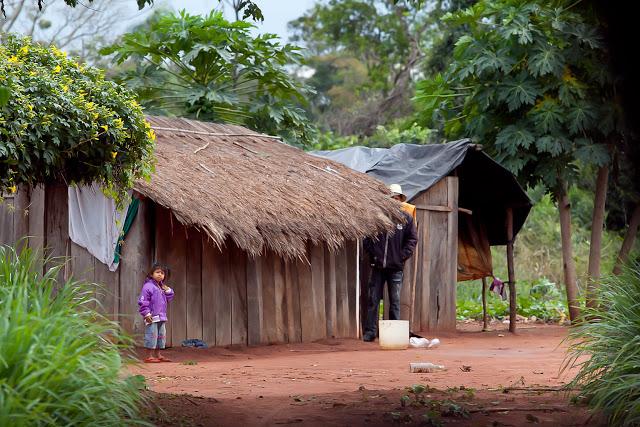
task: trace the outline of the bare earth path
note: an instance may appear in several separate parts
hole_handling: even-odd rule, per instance
[[[145,375],[155,402],[166,410],[166,416],[152,410],[149,417],[160,425],[275,425],[286,424],[309,425],[386,425],[396,423],[415,425],[424,423],[430,404],[402,407],[399,402],[407,386],[421,384],[437,390],[424,393],[424,400],[448,400],[470,412],[470,418],[446,416],[440,420],[444,425],[585,425],[597,425],[584,408],[569,405],[569,395],[545,389],[560,387],[568,381],[571,373],[559,374],[566,348],[561,342],[568,332],[564,327],[539,325],[520,325],[518,334],[512,335],[505,331],[477,332],[477,325],[464,325],[465,331],[439,336],[443,344],[434,350],[412,349],[400,351],[381,351],[377,344],[351,340],[329,340],[315,343],[203,350],[177,348],[165,351],[174,363],[140,365],[129,368],[130,372]],[[419,361],[446,365],[447,371],[428,374],[409,373],[409,363]],[[447,413],[446,409],[438,407],[438,412]]]

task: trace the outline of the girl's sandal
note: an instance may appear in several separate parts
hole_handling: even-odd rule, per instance
[[[158,359],[159,362],[172,362],[172,360],[168,358],[162,357],[164,356],[159,356]]]
[[[144,363],[160,363],[161,361],[160,359],[152,357],[148,357],[143,360]]]

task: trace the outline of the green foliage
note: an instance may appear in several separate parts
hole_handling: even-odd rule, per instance
[[[14,192],[17,184],[24,183],[32,185],[56,180],[71,183],[100,183],[108,194],[121,201],[136,179],[149,176],[152,171],[152,156],[155,137],[132,93],[118,85],[104,79],[103,71],[74,62],[54,46],[46,47],[35,44],[29,39],[8,35],[0,46],[0,86],[6,87],[10,93],[7,104],[0,107],[0,190],[9,189]]]
[[[62,266],[51,268],[43,276],[41,260],[27,248],[19,254],[11,247],[0,247],[0,425],[29,426],[54,425],[84,425],[107,426],[144,423],[138,418],[138,407],[142,399],[141,390],[145,384],[137,377],[125,377],[121,371],[127,358],[121,354],[129,348],[129,340],[120,334],[119,326],[93,311],[95,286],[76,282],[56,283],[56,276]]]
[[[392,126],[388,127],[382,126],[378,126],[375,133],[369,137],[359,138],[355,136],[342,136],[336,135],[330,132],[322,133],[314,144],[309,147],[310,150],[332,150],[350,147],[356,145],[361,145],[371,147],[387,148],[400,143],[417,144],[426,144],[432,142],[431,138],[432,134],[431,130],[423,128],[415,123],[412,123],[410,127],[403,129],[397,126]]]
[[[594,309],[587,308],[584,313],[584,321],[570,331],[569,339],[571,344],[570,351],[565,367],[579,367],[579,372],[568,386],[579,390],[578,399],[584,399],[594,410],[603,411],[609,418],[609,425],[623,425],[628,426],[640,424],[640,264],[636,263],[627,267],[621,276],[606,278],[598,288],[596,299],[599,303],[599,307]]]
[[[468,33],[459,38],[454,49],[454,61],[442,75],[419,83],[415,100],[424,123],[443,132],[450,137],[468,136],[488,146],[488,151],[529,185],[541,183],[554,190],[559,180],[574,179],[577,161],[587,164],[603,165],[609,162],[609,147],[601,144],[614,135],[621,135],[618,107],[614,103],[613,81],[608,73],[607,53],[601,43],[595,20],[582,9],[569,7],[568,1],[557,2],[506,0],[494,1],[482,0],[471,8],[446,16],[447,23],[467,27]]]
[[[518,314],[529,318],[533,316],[544,321],[561,321],[565,319],[567,314],[567,308],[566,299],[555,284],[543,278],[532,282],[518,281],[516,287]],[[481,285],[476,282],[465,282],[457,284],[457,320],[471,319],[482,320],[482,306]],[[490,318],[503,319],[509,317],[509,307],[508,300],[503,300],[493,292],[488,292],[487,299],[487,311]]]
[[[178,14],[164,13],[148,22],[148,26],[123,36],[121,42],[102,51],[103,55],[114,53],[118,64],[130,59],[135,68],[126,73],[123,78],[139,95],[145,108],[156,113],[192,117],[207,121],[237,123],[264,133],[281,135],[288,143],[305,144],[313,140],[314,130],[299,105],[304,103],[308,90],[293,79],[285,69],[286,65],[298,63],[301,58],[298,48],[289,44],[281,45],[274,34],[252,36],[253,25],[242,21],[228,22],[219,11],[205,16],[192,16],[183,11]]]
[[[304,43],[310,53],[307,64],[315,73],[306,81],[317,90],[317,94],[312,100],[311,111],[322,127],[340,135],[372,135],[377,125],[388,125],[391,121],[411,113],[410,98],[413,92],[413,75],[417,72],[429,49],[432,39],[440,33],[439,18],[447,8],[447,4],[437,1],[332,0],[325,2],[318,2],[301,17],[288,24],[294,33],[293,39]]]

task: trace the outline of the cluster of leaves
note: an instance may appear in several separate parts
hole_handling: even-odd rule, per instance
[[[564,367],[578,367],[580,371],[568,386],[579,390],[578,398],[585,401],[593,408],[609,417],[609,425],[638,425],[640,421],[640,306],[640,264],[636,263],[625,268],[622,275],[606,278],[597,291],[598,306],[594,308],[587,308],[584,314],[584,319],[588,319],[570,331],[569,339],[571,343],[570,352]]]
[[[284,67],[300,62],[299,48],[289,44],[281,45],[276,36],[271,34],[252,36],[253,25],[244,21],[228,22],[219,11],[205,16],[192,16],[183,11],[178,14],[166,13],[149,22],[147,27],[125,35],[119,43],[102,51],[103,55],[115,53],[115,59],[119,64],[129,60],[130,70],[120,77],[139,94],[142,104],[151,112],[191,117],[207,121],[241,124],[258,131],[281,136],[289,143],[304,145],[314,138],[314,130],[300,105],[304,103],[308,90],[294,80]]]
[[[74,62],[54,46],[46,47],[33,43],[29,39],[8,35],[0,46],[0,86],[5,87],[5,104],[0,107],[0,189],[14,191],[17,184],[35,184],[56,181],[78,184],[96,182],[119,201],[123,200],[126,190],[132,186],[135,179],[149,176],[152,171],[152,157],[155,136],[132,93],[113,82],[105,80],[103,71]]]
[[[56,278],[62,266],[55,266],[42,275],[42,260],[24,247],[19,255],[11,247],[0,247],[0,425],[34,426],[55,425],[85,425],[106,426],[143,424],[138,411],[142,397],[139,390],[144,386],[144,378],[123,376],[121,371],[128,357],[123,356],[130,347],[130,340],[120,334],[118,326],[93,310],[95,286],[73,282],[57,283]]]
[[[356,145],[361,145],[371,147],[387,148],[400,143],[417,144],[426,144],[432,142],[432,130],[423,128],[416,123],[412,123],[409,127],[401,127],[396,125],[388,127],[379,125],[374,134],[368,137],[360,138],[356,136],[341,136],[328,132],[320,134],[318,139],[308,148],[312,150],[332,150],[350,147]]]
[[[603,142],[621,129],[618,110],[614,103],[612,79],[608,72],[606,51],[602,45],[596,23],[587,13],[572,7],[565,1],[550,2],[509,0],[492,1],[482,0],[472,7],[446,17],[450,25],[464,25],[470,31],[456,42],[454,61],[443,74],[420,83],[415,100],[422,118],[428,125],[439,129],[449,136],[468,136],[489,146],[496,159],[521,177],[523,181],[532,184],[541,182],[549,188],[555,188],[558,181],[574,178],[576,160],[586,164],[604,165],[609,161],[608,147]]]
[[[543,278],[532,282],[517,282],[517,290],[516,288],[518,314],[529,318],[533,316],[544,321],[563,321],[567,316],[566,299],[555,284]],[[457,292],[457,320],[471,319],[482,320],[482,304],[481,287],[475,283],[458,283]],[[509,307],[508,300],[504,300],[490,291],[487,296],[487,311],[490,318],[503,319],[509,317]]]

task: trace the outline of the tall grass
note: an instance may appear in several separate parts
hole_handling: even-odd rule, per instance
[[[109,426],[138,423],[138,407],[141,401],[138,378],[121,376],[121,369],[126,359],[120,353],[130,345],[128,339],[121,335],[117,325],[95,312],[91,307],[96,305],[93,300],[94,286],[71,281],[63,284],[55,282],[60,266],[41,274],[41,260],[27,248],[19,254],[11,247],[0,247],[0,426],[78,425]]]
[[[579,372],[570,385],[580,390],[580,396],[586,400],[593,409],[601,411],[608,417],[611,425],[640,425],[640,262],[626,268],[622,275],[604,280],[598,290],[599,308],[585,310],[585,321],[570,331],[569,338],[572,344],[565,368],[575,366],[579,367]]]

